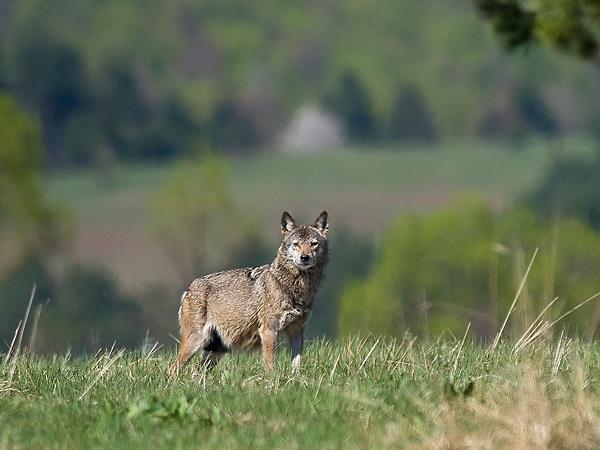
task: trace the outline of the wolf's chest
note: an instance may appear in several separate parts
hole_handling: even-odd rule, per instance
[[[292,307],[285,308],[281,314],[279,321],[279,330],[281,331],[291,327],[302,326],[308,319],[310,311],[300,307],[294,306]]]

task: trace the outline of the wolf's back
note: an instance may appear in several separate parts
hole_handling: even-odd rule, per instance
[[[258,326],[258,317],[261,299],[261,284],[260,275],[269,267],[266,265],[261,267],[237,269],[206,275],[193,281],[185,294],[191,304],[188,305],[196,317],[200,314],[204,315],[203,322],[214,325],[229,346],[244,347],[253,343]]]

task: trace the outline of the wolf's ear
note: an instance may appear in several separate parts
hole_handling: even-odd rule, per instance
[[[328,215],[327,211],[323,211],[317,218],[314,223],[313,226],[319,230],[323,235],[326,235],[328,231],[329,226],[329,222]]]
[[[295,221],[291,215],[286,211],[285,210],[282,214],[281,219],[281,230],[282,234],[285,234],[293,231],[296,227],[297,226]]]

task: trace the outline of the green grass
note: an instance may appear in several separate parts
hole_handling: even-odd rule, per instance
[[[257,222],[265,237],[275,245],[278,238],[278,219],[282,210],[291,210],[298,220],[312,220],[321,209],[329,209],[333,230],[343,226],[366,235],[375,236],[383,231],[397,215],[416,210],[433,210],[466,195],[481,197],[496,206],[508,205],[536,184],[549,160],[549,149],[543,145],[534,145],[521,151],[475,144],[459,144],[442,149],[376,148],[316,155],[293,156],[265,153],[249,158],[234,158],[231,163],[231,180],[234,197],[241,210]],[[45,188],[51,200],[64,205],[73,212],[78,228],[71,250],[64,260],[92,262],[110,267],[127,287],[137,288],[149,281],[177,282],[171,267],[165,268],[162,250],[149,232],[149,209],[156,195],[176,172],[174,163],[159,165],[119,165],[114,167],[110,184],[102,183],[93,171],[85,170],[54,173]]]
[[[600,440],[600,344],[560,340],[560,345],[541,342],[514,356],[506,343],[493,351],[473,343],[462,346],[459,341],[415,342],[409,339],[399,342],[355,338],[338,343],[310,342],[299,374],[292,376],[286,354],[281,352],[275,372],[264,372],[257,353],[239,354],[227,358],[207,374],[197,366],[191,366],[176,380],[167,379],[165,372],[174,355],[167,352],[151,354],[140,352],[126,353],[120,358],[105,354],[93,358],[37,357],[18,359],[11,379],[11,361],[0,366],[0,448],[330,448],[460,448],[469,445],[473,448],[593,448]]]
[[[235,197],[250,210],[257,211],[257,216],[274,203],[297,207],[312,212],[315,202],[332,201],[330,207],[335,209],[337,201],[342,203],[341,213],[360,215],[358,211],[345,210],[348,200],[368,205],[372,199],[379,199],[376,203],[382,210],[397,206],[403,211],[403,205],[386,205],[385,201],[396,194],[405,199],[424,190],[433,196],[437,194],[446,199],[448,194],[469,192],[509,200],[533,186],[545,168],[549,155],[548,148],[536,146],[518,152],[503,148],[480,148],[484,145],[465,145],[444,150],[426,149],[415,150],[401,149],[351,151],[312,155],[294,156],[267,153],[248,158],[232,159],[232,186]],[[108,187],[99,181],[97,173],[90,170],[71,171],[55,173],[49,180],[47,192],[51,199],[63,203],[72,208],[83,225],[96,223],[100,220],[119,219],[120,206],[124,204],[145,206],[174,173],[174,163],[158,165],[141,164],[119,165],[112,168],[112,182]],[[362,193],[362,198],[351,197],[351,193]]]

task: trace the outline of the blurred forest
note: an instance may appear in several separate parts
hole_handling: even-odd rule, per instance
[[[88,351],[114,343],[135,347],[152,338],[166,344],[174,333],[178,294],[194,276],[216,270],[268,262],[275,253],[278,213],[295,205],[311,215],[326,207],[333,214],[331,267],[310,326],[312,337],[369,331],[400,337],[406,330],[432,337],[447,329],[458,334],[470,320],[482,340],[491,337],[519,282],[525,259],[539,246],[539,265],[532,275],[527,304],[538,309],[555,293],[565,299],[554,308],[568,308],[599,287],[596,278],[600,262],[600,72],[597,67],[599,10],[594,2],[547,0],[532,8],[517,0],[456,0],[451,3],[435,0],[281,2],[273,0],[184,2],[180,1],[0,0],[0,341],[10,344],[34,282],[40,317],[31,351]],[[592,335],[598,332],[600,309],[573,317],[568,326]],[[466,193],[477,201],[447,202]],[[505,170],[492,187],[490,172]],[[533,312],[523,309],[519,319],[523,325]],[[93,243],[82,251],[82,236]],[[493,161],[506,161],[506,168],[495,167]],[[147,276],[133,283],[140,271]]]
[[[550,136],[592,131],[600,113],[597,71],[589,67],[553,57],[537,47],[509,56],[497,45],[469,0],[456,0],[451,8],[443,1],[402,0],[378,2],[376,8],[369,2],[316,1],[304,3],[263,0],[254,2],[228,1],[189,2],[154,0],[143,2],[62,0],[54,4],[37,0],[2,0],[0,85],[41,121],[47,161],[52,165],[105,164],[115,159],[131,160],[165,158],[189,153],[196,145],[207,144],[225,153],[250,152],[270,146],[298,108],[306,103],[321,105],[340,118],[351,140],[367,141],[407,139],[428,141],[476,135],[488,138],[517,139],[536,133]]]

